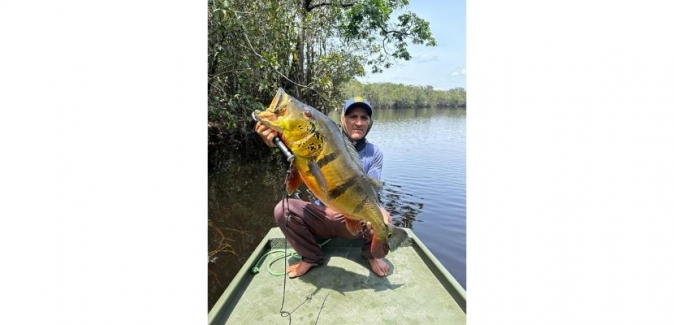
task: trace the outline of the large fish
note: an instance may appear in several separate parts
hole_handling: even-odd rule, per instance
[[[292,172],[286,185],[289,194],[303,182],[319,200],[328,207],[345,215],[347,229],[355,235],[362,229],[360,220],[370,222],[374,231],[370,251],[375,258],[383,258],[389,250],[395,250],[399,244],[407,238],[407,231],[384,222],[384,217],[379,207],[376,188],[381,188],[381,183],[365,174],[359,155],[349,140],[340,130],[336,123],[317,110],[286,94],[280,87],[266,112],[255,110],[254,115],[260,122],[281,133],[284,142],[296,157],[292,162]]]

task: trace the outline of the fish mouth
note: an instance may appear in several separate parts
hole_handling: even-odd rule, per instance
[[[264,111],[256,110],[252,113],[255,120],[261,122],[266,125],[271,126],[270,123],[264,123],[269,122],[276,121],[280,115],[278,106],[282,104],[285,101],[290,101],[289,97],[282,88],[278,88],[278,89],[269,106],[267,110]]]
[[[263,111],[255,110],[252,114],[255,121],[256,121],[278,132],[281,132],[281,129],[279,125],[280,121],[278,119],[279,116],[273,112],[267,111],[269,110]]]
[[[275,113],[268,111],[262,111],[256,110],[252,113],[254,120],[259,121],[264,123],[265,122],[272,121],[276,120],[277,115]]]

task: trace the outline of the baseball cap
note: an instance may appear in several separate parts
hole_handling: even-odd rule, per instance
[[[366,100],[359,96],[357,96],[346,101],[345,105],[344,106],[344,115],[348,114],[348,111],[353,107],[364,107],[370,117],[372,116],[372,109],[370,105]]]

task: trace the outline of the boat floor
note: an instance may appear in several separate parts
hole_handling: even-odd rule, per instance
[[[326,259],[323,265],[311,269],[305,275],[293,279],[270,273],[267,264],[277,258],[271,265],[271,271],[281,274],[287,265],[285,259],[263,254],[272,250],[284,251],[285,240],[279,228],[272,228],[251,258],[209,313],[209,324],[287,324],[292,320],[293,324],[466,324],[465,292],[456,281],[437,261],[409,229],[410,239],[385,258],[391,269],[387,277],[380,277],[371,271],[368,262],[360,253],[361,242],[333,239],[323,247]],[[253,274],[250,270],[261,257],[259,273]],[[293,264],[300,260],[296,257],[290,257],[287,264]]]

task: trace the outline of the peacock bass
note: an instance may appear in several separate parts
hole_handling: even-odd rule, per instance
[[[358,153],[348,139],[333,121],[319,111],[286,94],[283,89],[279,88],[268,109],[261,112],[257,110],[253,113],[257,120],[280,133],[284,142],[295,156],[292,162],[292,170],[286,185],[286,190],[291,194],[303,181],[317,199],[328,207],[345,215],[347,229],[355,236],[361,229],[361,220],[370,222],[374,231],[370,251],[375,258],[383,258],[389,250],[395,250],[399,244],[407,238],[407,232],[403,229],[384,222],[384,217],[379,207],[376,189],[381,187],[381,183],[365,174]]]

